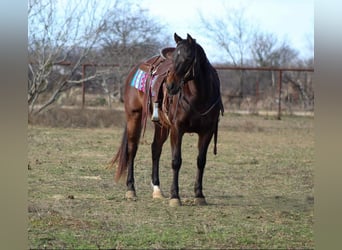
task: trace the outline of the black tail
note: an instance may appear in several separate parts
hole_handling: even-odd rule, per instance
[[[216,127],[214,133],[214,148],[213,152],[215,156],[217,153],[217,143],[218,129],[218,121],[220,120],[217,120]]]
[[[118,163],[115,174],[114,180],[117,182],[119,181],[123,174],[127,172],[128,151],[128,147],[127,130],[127,125],[125,125],[125,127],[122,139],[121,145],[118,151],[111,161],[110,166],[111,167],[113,167],[116,162],[118,161]]]
[[[217,119],[216,126],[214,133],[214,148],[213,152],[215,156],[217,153],[217,143],[218,131],[218,127],[219,119]],[[222,99],[220,102],[220,108],[221,114],[223,117],[224,112],[224,108],[222,103]]]

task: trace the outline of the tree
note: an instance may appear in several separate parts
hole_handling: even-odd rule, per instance
[[[235,66],[245,66],[247,58],[250,56],[250,42],[253,28],[252,27],[245,17],[245,8],[235,9],[228,9],[227,7],[223,7],[227,14],[223,17],[218,16],[210,21],[204,18],[202,14],[200,14],[201,21],[203,25],[206,32],[211,39],[216,42],[219,47],[223,49],[223,53],[227,55],[228,60],[226,61],[231,63]],[[244,71],[241,70],[239,77],[239,89],[237,95],[242,99],[244,95],[243,91],[244,87]]]
[[[257,66],[264,67],[312,67],[312,58],[302,62],[298,59],[298,52],[292,48],[286,41],[280,43],[273,34],[265,33],[256,33],[254,37],[251,49],[252,50],[253,58]],[[283,83],[290,85],[291,89],[297,93],[298,93],[305,109],[306,107],[312,106],[314,95],[313,97],[313,92],[311,75],[306,72],[283,72]],[[271,83],[273,88],[275,85],[275,72],[263,72],[268,77],[271,73]]]
[[[128,1],[121,2],[117,2],[114,8],[105,15],[105,28],[101,38],[101,44],[102,50],[101,57],[111,63],[119,64],[120,66],[117,71],[119,82],[116,84],[120,84],[120,98],[122,101],[122,92],[124,80],[132,67],[143,59],[158,53],[162,46],[163,37],[157,35],[162,33],[163,27],[158,23],[148,16],[148,12],[137,5],[132,4]],[[115,85],[113,89],[118,89]]]
[[[298,52],[290,46],[290,45],[287,41],[279,42],[277,38],[273,34],[269,33],[255,33],[253,41],[251,44],[251,50],[253,59],[257,66],[264,67],[288,67],[294,64],[298,59]]]
[[[298,57],[298,52],[289,45],[287,41],[283,41],[281,44],[278,40],[272,33],[267,33],[255,32],[253,40],[251,44],[251,50],[253,59],[257,66],[262,67],[289,67],[295,63]],[[272,72],[265,72],[264,74],[271,75],[272,83],[272,87],[276,86],[275,85],[275,72],[271,71]]]
[[[28,67],[29,71],[28,86],[28,104],[30,113],[38,113],[56,101],[61,93],[79,84],[84,80],[74,79],[80,70],[81,64],[86,60],[91,50],[98,41],[101,33],[104,27],[104,19],[97,16],[104,16],[104,12],[108,9],[98,5],[97,0],[84,0],[74,1],[64,8],[60,5],[64,2],[49,0],[29,0],[28,13]],[[47,94],[48,96],[39,108],[35,109],[36,102],[42,94]],[[61,65],[68,65],[68,70],[61,70]],[[96,74],[89,77],[85,81],[95,78]],[[59,71],[59,77],[54,78],[53,75],[57,76]],[[52,92],[48,92],[47,89],[52,89]]]
[[[205,30],[207,35],[214,41],[216,41],[217,45],[222,48],[224,53],[226,53],[228,60],[235,66],[241,66],[245,65],[245,61],[249,54],[248,47],[249,49],[249,41],[251,40],[252,32],[253,28],[245,17],[245,8],[235,9],[228,9],[227,7],[223,7],[227,14],[223,17],[217,16],[216,18],[208,20],[200,13],[200,18]]]
[[[257,66],[264,67],[271,67],[274,63],[274,53],[277,42],[277,38],[272,34],[268,33],[255,33],[253,41],[251,45],[251,50],[254,61],[255,62]]]
[[[47,0],[29,0],[28,13],[28,67],[29,71],[28,84],[28,101],[30,113],[38,113],[56,101],[60,94],[73,87],[78,86],[84,81],[99,79],[104,84],[109,72],[95,71],[84,79],[81,79],[81,67],[84,62],[120,63],[121,76],[126,75],[131,66],[144,56],[152,54],[160,45],[154,38],[156,33],[160,32],[160,26],[152,21],[139,6],[126,1],[117,0],[109,5],[109,1],[101,2],[94,0],[77,0],[70,2]],[[38,98],[41,104],[39,108],[35,108]],[[69,4],[63,7],[61,3]]]

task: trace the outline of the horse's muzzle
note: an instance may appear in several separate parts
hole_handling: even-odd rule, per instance
[[[167,84],[166,85],[167,91],[169,95],[173,95],[172,96],[177,94],[180,90],[180,86],[177,85],[173,83],[169,83]]]

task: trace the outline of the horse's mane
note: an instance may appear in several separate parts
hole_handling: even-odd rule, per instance
[[[192,40],[195,41],[196,58],[197,56],[198,63],[195,75],[199,75],[204,72],[206,72],[207,76],[212,79],[212,81],[208,81],[214,85],[212,85],[213,89],[212,90],[218,94],[220,96],[220,84],[219,77],[217,71],[211,64],[209,61],[205,52],[201,45],[197,43],[195,39]],[[221,114],[222,116],[224,112],[224,108],[222,102],[221,97],[218,98],[220,98],[220,102],[219,102]],[[198,80],[202,79],[200,76]],[[218,79],[216,80],[213,79]]]
[[[216,69],[213,67],[209,61],[205,52],[201,45],[196,42],[195,41],[196,59],[198,61],[196,67],[196,74],[194,75],[201,75],[201,73],[205,72],[209,74],[213,74],[216,75],[217,79],[219,78],[218,77]],[[218,81],[217,81],[219,85],[217,86],[220,87],[219,79]]]
[[[205,63],[210,64],[210,63],[204,50],[201,45],[196,42],[195,44],[196,54],[200,56],[199,59],[200,61],[199,62],[200,64]]]

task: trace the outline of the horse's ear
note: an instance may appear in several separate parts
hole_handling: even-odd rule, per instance
[[[183,40],[183,39],[175,33],[174,34],[174,39],[176,43],[177,45],[178,43],[179,42]]]
[[[187,41],[191,44],[192,43],[194,39],[188,34],[187,35]]]

